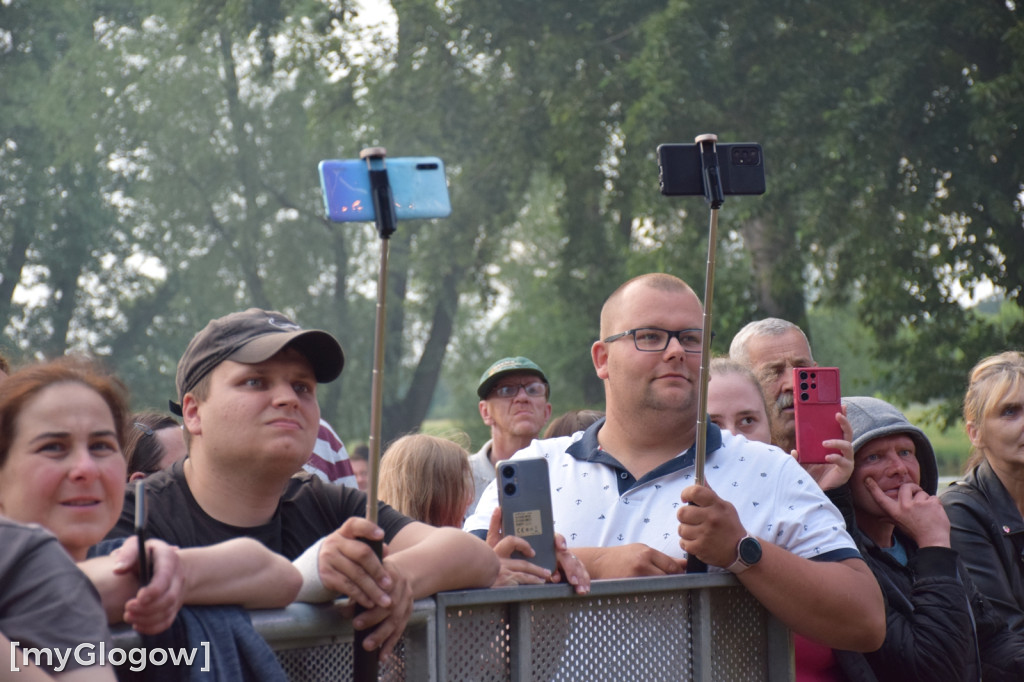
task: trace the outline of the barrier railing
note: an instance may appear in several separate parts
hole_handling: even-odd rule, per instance
[[[778,681],[794,679],[791,634],[729,574],[710,574],[593,582],[591,594],[577,597],[568,585],[546,585],[442,593],[418,602],[394,658],[379,669],[382,681],[453,681],[496,682],[530,680],[613,680]],[[294,604],[283,610],[251,612],[253,625],[274,650],[292,682],[351,679],[353,654],[351,621],[340,615],[340,606]],[[121,627],[114,632],[114,645],[126,648],[139,641],[131,631]]]

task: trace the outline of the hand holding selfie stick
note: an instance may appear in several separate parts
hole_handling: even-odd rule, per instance
[[[380,258],[377,288],[374,355],[372,375],[370,432],[368,440],[368,477],[366,518],[376,525],[378,521],[378,478],[380,462],[380,448],[383,395],[383,367],[385,348],[387,276],[388,266],[389,238],[396,230],[396,218],[390,184],[388,180],[385,161],[386,149],[379,147],[370,147],[360,151],[360,158],[365,159],[369,169],[371,193],[376,218],[375,222],[380,238]],[[378,680],[378,655],[376,651],[367,651],[362,647],[369,630],[355,631],[354,643],[353,679],[360,682]],[[382,558],[383,544],[381,540],[362,539],[372,547],[378,559]]]
[[[708,243],[708,254],[704,293],[704,308],[702,332],[702,344],[698,388],[698,406],[695,457],[695,477],[697,485],[705,485],[705,469],[707,438],[707,410],[708,370],[710,362],[710,344],[712,333],[714,269],[717,243],[717,225],[718,211],[724,201],[716,148],[717,136],[713,134],[704,134],[696,137],[695,142],[699,145],[705,198],[710,207],[710,219]],[[707,573],[707,565],[693,555],[688,555],[687,573]]]

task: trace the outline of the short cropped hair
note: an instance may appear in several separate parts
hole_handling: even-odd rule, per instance
[[[745,365],[750,366],[749,343],[754,336],[776,336],[781,335],[791,330],[796,330],[804,339],[810,351],[810,345],[804,332],[799,326],[793,323],[779,318],[770,317],[761,320],[753,321],[744,326],[733,338],[729,350],[729,358]]]
[[[671,293],[695,293],[689,285],[681,279],[673,275],[665,273],[649,273],[632,278],[619,286],[606,300],[602,307],[600,315],[600,335],[603,337],[614,332],[610,331],[611,318],[625,290],[636,284],[642,284],[650,288]]]

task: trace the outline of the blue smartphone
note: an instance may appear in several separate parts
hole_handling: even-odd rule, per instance
[[[395,206],[395,217],[400,220],[442,218],[450,215],[451,207],[443,162],[438,157],[399,157],[384,160]],[[337,222],[372,221],[376,219],[371,192],[369,171],[367,161],[362,159],[322,160],[318,166],[326,213],[329,220]]]

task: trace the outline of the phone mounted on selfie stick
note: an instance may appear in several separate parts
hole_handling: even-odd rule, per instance
[[[380,446],[383,396],[383,365],[385,349],[387,276],[390,237],[397,229],[391,189],[388,179],[385,159],[386,151],[383,147],[369,147],[360,151],[360,158],[365,160],[369,171],[371,195],[375,216],[375,223],[380,239],[380,247],[375,326],[375,338],[371,388],[371,408],[370,431],[368,442],[368,478],[366,512],[366,519],[376,525],[378,521],[378,481],[381,452]],[[378,655],[376,651],[366,651],[363,647],[363,642],[369,634],[369,629],[355,630],[354,638],[353,681],[378,680]],[[382,559],[383,541],[362,538],[371,547],[378,558]],[[365,609],[357,608],[357,613]]]
[[[708,253],[706,269],[702,331],[702,348],[699,373],[695,458],[695,480],[698,485],[706,485],[705,471],[707,436],[707,408],[708,370],[710,359],[710,343],[712,334],[714,269],[717,245],[717,233],[718,211],[724,202],[724,196],[717,154],[717,136],[713,134],[701,134],[694,139],[699,148],[705,199],[709,206],[709,224]],[[707,565],[695,556],[688,554],[687,573],[707,573]]]
[[[703,195],[709,206],[708,256],[705,282],[702,345],[698,387],[698,410],[696,428],[695,461],[695,480],[698,485],[706,485],[705,470],[707,439],[707,409],[708,369],[710,361],[710,343],[712,334],[714,276],[717,241],[718,211],[723,204],[725,195],[763,194],[765,190],[763,155],[760,144],[748,143],[720,145],[716,134],[697,135],[694,144],[663,144],[658,147],[661,192],[665,195]],[[708,565],[690,554],[687,561],[687,573],[705,573]]]
[[[451,211],[442,161],[435,157],[412,157],[395,159],[398,185],[393,189],[385,159],[387,152],[383,147],[369,147],[360,151],[359,160],[326,160],[320,162],[319,171],[328,219],[335,222],[374,220],[380,240],[380,248],[371,390],[370,432],[368,439],[368,482],[365,519],[378,526],[378,482],[380,461],[383,403],[383,369],[385,349],[387,283],[389,238],[396,232],[398,218],[434,218],[447,217]],[[370,631],[355,630],[353,650],[353,681],[366,682],[378,680],[378,651],[365,651],[363,644]],[[373,549],[378,559],[382,558],[383,541],[359,538]],[[372,216],[365,203],[368,197],[372,206]],[[357,605],[356,613],[366,610]]]

